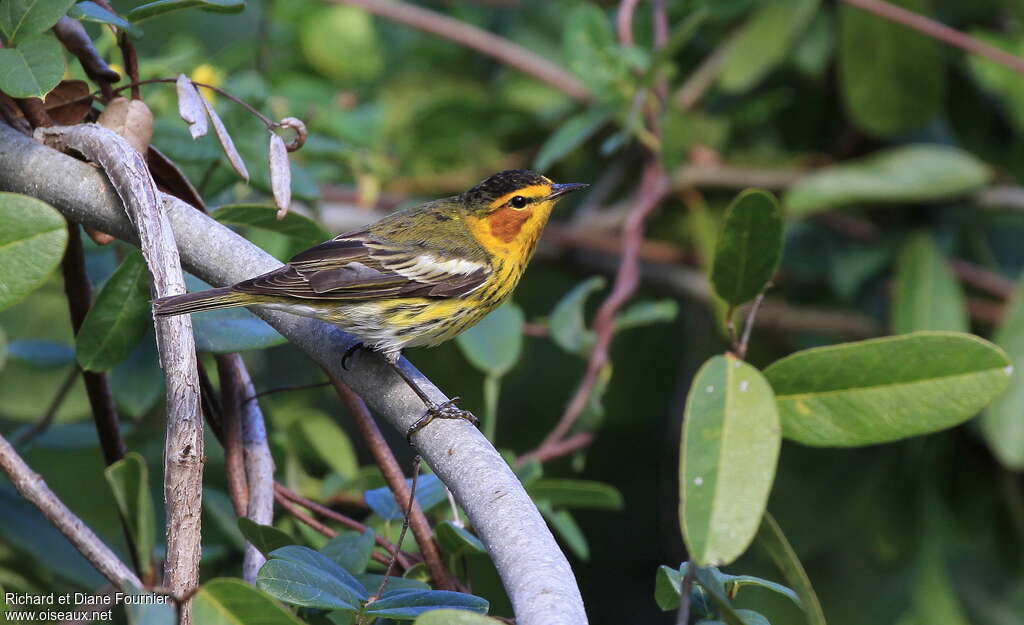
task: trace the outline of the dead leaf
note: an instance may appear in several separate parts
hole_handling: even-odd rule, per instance
[[[185,75],[181,73],[176,80],[176,89],[178,97],[178,106],[179,114],[188,125],[192,138],[196,139],[207,134],[208,130],[208,122],[202,98],[192,81]]]
[[[93,99],[87,82],[79,80],[66,80],[59,83],[45,98],[43,104],[52,121],[59,125],[72,125],[82,122],[90,112]]]
[[[102,246],[107,245],[114,241],[116,239],[111,235],[88,226],[84,226],[86,234],[97,244]]]
[[[246,167],[231,138],[218,115],[212,105],[205,98],[201,98],[202,102],[213,125],[219,141],[230,163],[234,169],[242,179],[249,183],[249,175]]]
[[[308,132],[304,123],[299,119],[292,117],[286,117],[281,119],[278,123],[282,128],[290,128],[295,132],[295,136],[286,146],[289,152],[295,151],[302,147],[308,136]]]
[[[291,200],[291,175],[287,149],[281,137],[274,132],[270,132],[269,151],[269,166],[271,187],[275,204],[278,208],[277,219],[282,219],[287,215]]]
[[[200,195],[184,174],[174,162],[151,144],[146,155],[147,164],[159,189],[178,198],[202,211],[207,212],[205,204]]]
[[[153,132],[153,116],[148,106],[142,100],[131,100],[120,97],[110,101],[97,120],[100,125],[117,133],[127,140],[132,147],[142,155],[146,154]]]

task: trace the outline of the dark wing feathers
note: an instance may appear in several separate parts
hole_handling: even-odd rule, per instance
[[[374,239],[368,231],[360,231],[346,234],[297,254],[284,267],[233,286],[233,290],[253,294],[292,297],[305,299],[364,300],[388,297],[457,297],[465,295],[480,286],[491,272],[490,267],[481,263],[460,261],[456,258],[443,258],[416,245],[399,243],[384,243]]]

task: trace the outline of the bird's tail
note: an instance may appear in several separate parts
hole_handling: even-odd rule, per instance
[[[253,296],[234,291],[229,287],[205,290],[198,292],[160,298],[153,302],[156,316],[171,316],[209,310],[242,306],[250,304]]]

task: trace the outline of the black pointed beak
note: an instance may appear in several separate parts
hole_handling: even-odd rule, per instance
[[[573,191],[585,188],[591,185],[582,183],[569,183],[567,184],[552,184],[550,193],[546,199],[549,200],[555,199]]]

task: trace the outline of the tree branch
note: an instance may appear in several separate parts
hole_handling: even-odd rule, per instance
[[[157,318],[155,323],[158,349],[166,380],[167,430],[165,445],[165,471],[164,486],[167,511],[167,553],[165,561],[165,583],[175,597],[187,597],[198,585],[200,552],[202,473],[204,460],[202,419],[195,347],[188,317]],[[136,230],[142,251],[152,276],[155,296],[160,297],[185,293],[185,286],[178,254],[170,224],[160,209],[158,191],[141,155],[116,133],[93,124],[80,124],[75,126],[37,129],[37,135],[61,150],[73,150],[100,164],[120,197]],[[191,623],[189,602],[185,601],[181,607],[180,623],[187,625]]]
[[[515,609],[518,625],[579,625],[587,623],[582,601],[569,564],[517,477],[486,439],[469,422],[447,420],[431,424],[417,436],[417,449],[439,477],[451,489],[489,551]],[[39,145],[4,124],[0,126],[0,188],[37,197],[55,206],[67,217],[114,234],[130,242],[137,240],[122,206],[102,174],[87,165]],[[363,355],[358,368],[348,372],[340,366],[341,356],[357,339],[328,324],[311,319],[257,309],[256,313],[368,401],[370,408],[402,433],[423,414],[423,404],[381,357]],[[237,234],[181,201],[164,195],[164,211],[173,226],[186,269],[213,285],[228,285],[277,268],[281,263]],[[403,358],[401,365],[437,403],[447,398]]]
[[[40,475],[32,471],[5,438],[0,435],[0,466],[21,495],[39,509],[42,513],[96,569],[116,587],[125,592],[131,592],[132,587],[141,588],[142,582],[102,541],[92,530],[68,509],[50,489]]]
[[[358,6],[371,13],[445,38],[490,56],[507,65],[543,81],[576,100],[587,102],[593,97],[588,88],[574,76],[549,60],[510,41],[477,27],[439,13],[400,1],[386,0],[326,0],[332,3]]]

